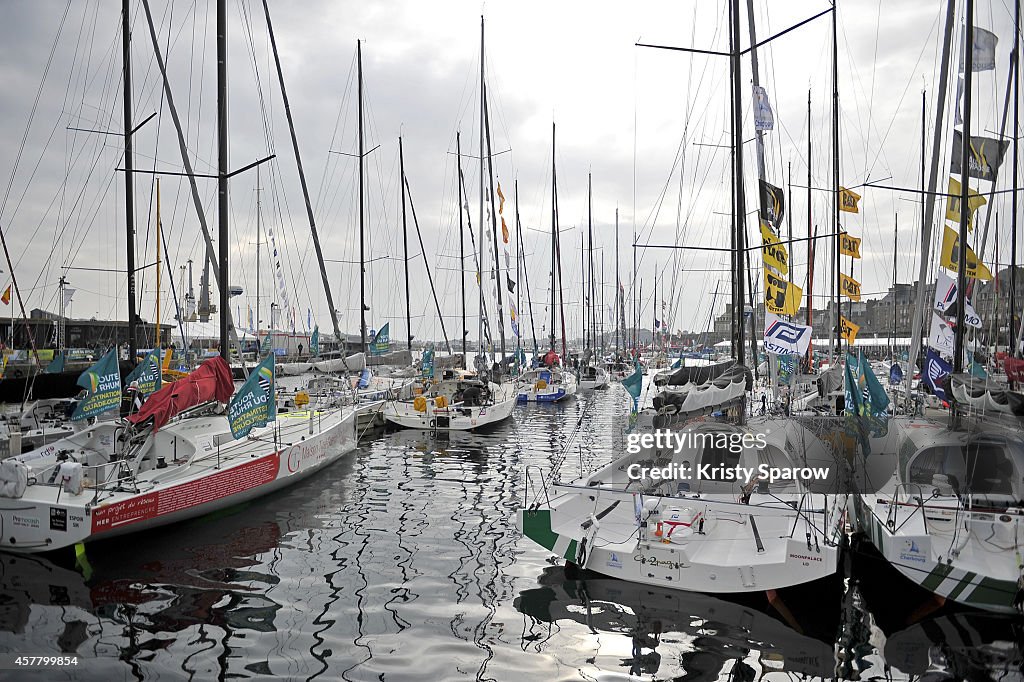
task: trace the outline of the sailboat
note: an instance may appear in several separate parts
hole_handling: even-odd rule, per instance
[[[515,385],[504,374],[498,362],[488,368],[484,327],[487,316],[483,270],[485,254],[484,223],[484,188],[485,164],[493,185],[493,171],[491,164],[489,124],[484,65],[484,23],[481,17],[481,35],[480,198],[478,269],[480,331],[480,352],[476,359],[477,371],[437,367],[434,349],[428,347],[421,360],[421,377],[402,389],[396,398],[387,401],[383,415],[389,423],[405,428],[439,431],[468,431],[495,425],[510,418],[516,403]],[[458,201],[461,221],[463,180],[461,166],[461,138],[458,133],[456,140]],[[505,340],[500,296],[501,284],[495,288],[497,317],[503,355]],[[497,235],[493,233],[495,273],[500,270],[497,255]],[[444,330],[443,318],[435,294],[439,320]],[[495,211],[491,211],[492,227],[496,227]],[[493,192],[488,197],[493,208]],[[465,305],[463,288],[463,311]],[[451,356],[449,343],[447,349]]]
[[[555,158],[555,123],[552,127],[552,221],[551,244],[551,284],[549,350],[540,358],[534,358],[541,365],[523,373],[521,379],[523,386],[518,390],[517,401],[522,402],[552,403],[562,401],[573,396],[577,391],[578,386],[576,376],[565,367],[568,354],[565,332],[565,320],[561,310],[561,275],[560,244],[558,226],[557,178]],[[562,355],[558,355],[555,349],[556,329],[556,317],[561,321]]]
[[[219,244],[223,257],[219,262],[221,354],[208,360],[191,374],[156,391],[137,412],[124,419],[96,423],[70,437],[0,462],[0,521],[5,529],[0,547],[6,551],[30,553],[53,551],[98,539],[144,530],[204,514],[251,500],[306,478],[352,451],[358,442],[357,408],[324,401],[298,412],[273,414],[273,355],[269,356],[235,396],[229,363],[228,280],[228,226],[227,41],[226,0],[217,1]],[[83,405],[101,411],[120,402],[120,382],[114,350],[89,370],[90,398]],[[170,108],[173,100],[147,0],[142,0]],[[129,41],[129,2],[123,0],[123,40]]]
[[[588,258],[584,265],[584,304],[583,308],[584,350],[579,372],[579,390],[593,390],[607,388],[609,381],[609,374],[599,361],[599,345],[596,341],[597,332],[595,316],[595,310],[601,309],[596,298],[595,275],[593,261],[593,235],[591,178],[588,173]],[[589,302],[589,320],[587,314],[587,302]],[[589,321],[589,336],[587,331]]]
[[[744,365],[745,330],[742,315],[737,315],[736,359],[695,394],[738,388],[739,394],[727,408],[727,418],[681,419],[671,425],[674,441],[640,439],[627,447],[627,454],[574,481],[561,481],[557,466],[550,476],[528,470],[525,506],[518,512],[517,523],[525,536],[574,566],[621,579],[680,590],[720,593],[767,593],[772,600],[782,588],[828,587],[835,596],[841,595],[840,557],[845,538],[845,496],[832,479],[817,487],[797,478],[772,480],[759,476],[733,478],[726,471],[815,468],[835,469],[840,460],[827,438],[828,430],[790,420],[745,418],[745,391],[750,389],[751,375]],[[734,150],[735,303],[743,300],[745,236],[739,60],[739,2],[731,6],[732,141]],[[701,406],[710,418],[710,404]]]
[[[930,339],[921,379],[952,403],[949,413],[895,419],[898,441],[892,474],[870,488],[871,478],[866,476],[856,503],[859,533],[901,574],[934,595],[933,608],[952,602],[999,613],[1020,613],[1024,608],[1024,565],[1021,561],[1021,543],[1024,536],[1024,445],[1020,417],[1024,396],[991,378],[977,378],[964,371],[968,279],[981,278],[984,265],[970,248],[957,248],[956,263],[943,259],[945,267],[955,272],[956,319],[952,366],[943,360],[936,339]],[[960,206],[969,206],[970,177],[995,181],[996,166],[984,169],[985,153],[974,159],[974,148],[993,141],[971,136],[971,108],[974,55],[979,53],[972,3],[966,4],[965,43],[970,45],[962,64],[964,85],[963,130],[958,132],[962,146],[952,152],[961,172]],[[929,191],[934,193],[937,177],[947,75],[949,70],[954,14],[951,4],[946,19]],[[929,193],[923,241],[916,321],[922,318],[934,199]],[[972,209],[960,210],[958,245],[967,245]],[[923,329],[915,324],[910,360],[912,368]],[[1016,143],[1014,139],[1013,192],[1017,192]],[[991,63],[995,63],[995,36],[991,34]],[[1019,3],[1016,3],[1014,25],[1020,27]],[[977,262],[968,264],[968,253]]]

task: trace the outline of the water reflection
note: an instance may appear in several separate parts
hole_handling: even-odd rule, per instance
[[[562,406],[533,405],[517,408],[514,421],[488,433],[435,437],[415,432],[381,433],[347,458],[299,486],[215,516],[89,547],[94,574],[88,583],[64,561],[0,554],[0,651],[76,654],[84,659],[77,676],[56,672],[52,679],[202,679],[495,680],[624,679],[746,680],[787,677],[906,678],[941,675],[967,679],[1013,679],[1021,673],[1020,624],[982,614],[934,614],[910,623],[906,616],[922,610],[897,588],[878,596],[871,588],[885,581],[852,581],[842,607],[828,595],[814,595],[781,611],[759,594],[742,602],[644,587],[594,576],[570,580],[546,551],[517,537],[513,514],[521,503],[526,466],[571,477],[602,464],[621,449],[627,399],[615,388]]]

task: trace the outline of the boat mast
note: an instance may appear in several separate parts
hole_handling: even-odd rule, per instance
[[[408,240],[406,206],[404,159],[402,136],[398,137],[399,145],[400,177],[400,192],[403,239],[404,267],[406,310],[407,338],[407,349],[411,351],[412,347],[411,316],[409,267]],[[460,231],[460,246],[461,244],[461,229]]]
[[[616,353],[621,352],[621,344],[620,335],[621,331],[620,322],[620,310],[622,305],[619,266],[619,211],[617,206],[615,214],[615,313],[616,349]]]
[[[807,365],[808,371],[813,371],[813,309],[814,259],[814,244],[812,222],[812,167],[811,110],[811,88],[808,89],[807,110],[808,129],[807,142],[807,244],[808,278],[806,300],[806,325],[811,328],[811,340],[808,347],[807,356]]]
[[[218,224],[220,335],[221,355],[226,361],[230,361],[229,332],[231,327],[229,305],[229,265],[228,230],[229,209],[228,184],[228,162],[227,103],[227,35],[226,0],[217,0],[217,50],[218,62],[217,69],[218,157]]]
[[[486,322],[483,269],[483,252],[485,248],[484,221],[484,147],[485,143],[484,118],[485,103],[484,82],[485,75],[484,54],[484,17],[481,16],[480,71],[480,102],[479,161],[480,165],[479,174],[479,220],[478,224],[479,238],[479,246],[477,264],[477,276],[480,299],[479,332],[480,354],[485,354],[486,350],[484,343],[484,331]]]
[[[592,203],[592,175],[588,172],[588,264],[587,287],[590,310],[590,343],[592,352],[596,349],[596,322],[595,307],[597,303],[596,298],[595,273],[593,255]]]
[[[1008,352],[1011,357],[1017,357],[1016,347],[1017,329],[1014,324],[1014,316],[1016,312],[1017,238],[1017,198],[1018,176],[1019,105],[1020,55],[1019,49],[1021,24],[1020,19],[1020,0],[1014,0],[1014,27],[1013,66],[1014,100],[1013,119],[1014,133],[1012,142],[1013,150],[1011,221],[1011,266],[1009,279],[1010,289],[1010,314],[1008,320]]]
[[[893,251],[893,314],[892,339],[891,350],[893,357],[893,361],[895,361],[896,353],[897,323],[897,304],[898,296],[897,291],[898,275],[897,256],[898,234],[898,211],[894,216]]]
[[[161,325],[160,327],[161,315],[161,242],[162,236],[160,180],[159,176],[156,180],[156,261],[155,265],[156,271],[156,300],[155,323],[155,342],[154,346],[158,351],[162,350]],[[162,353],[158,352],[158,357],[162,367]]]
[[[734,155],[734,177],[735,189],[734,212],[735,240],[735,299],[733,303],[736,314],[736,342],[737,360],[741,367],[744,363],[745,324],[744,312],[745,284],[744,280],[745,226],[745,204],[743,174],[741,93],[741,73],[739,23],[739,0],[731,0],[731,35],[732,97],[732,132]],[[756,355],[752,360],[756,364]],[[741,421],[745,418],[741,414]]]
[[[950,47],[955,16],[955,0],[948,0],[942,44],[941,65],[936,102],[936,123],[933,133],[931,161],[928,178],[928,187],[924,197],[924,206],[921,239],[921,249],[915,306],[912,321],[912,334],[911,343],[908,353],[908,376],[912,376],[916,371],[918,355],[922,340],[926,297],[930,292],[928,276],[936,191],[940,157],[941,157],[942,125],[946,100],[947,81],[949,76]],[[912,408],[912,395],[908,389],[906,396],[908,409]]]
[[[303,165],[301,158],[294,124],[273,28],[271,21],[267,0],[262,0],[268,29],[268,33],[274,57],[287,121],[306,210],[324,289],[331,317],[334,333],[340,347],[343,347],[343,337],[340,330],[337,311],[334,302],[313,212]],[[258,333],[259,322],[258,295],[257,298],[256,328]]]
[[[556,196],[557,195],[555,153],[556,125],[553,121],[552,126],[552,216],[551,239],[551,260],[550,325],[549,333],[550,349],[554,351],[555,341],[556,290],[557,239],[557,219]]]
[[[972,104],[973,40],[974,0],[966,0],[965,9],[964,92],[961,156],[961,182],[960,217],[957,274],[957,291],[958,299],[954,340],[953,373],[963,372],[965,319],[967,292],[967,250],[968,228],[970,218],[969,195],[971,149],[970,145]],[[958,410],[955,401],[951,413],[951,422],[956,425]]]
[[[125,188],[127,293],[128,309],[127,339],[129,348],[128,358],[131,365],[135,366],[137,347],[137,334],[135,247],[133,163],[134,162],[133,143],[132,104],[131,61],[130,44],[131,38],[129,8],[129,0],[122,0],[122,49],[123,71],[123,112]]]
[[[256,252],[256,279],[255,298],[254,335],[258,344],[260,343],[259,331],[260,323],[260,281],[261,259],[262,228],[261,217],[261,202],[260,169],[257,165],[256,186],[257,231]]]
[[[364,126],[363,99],[363,78],[361,48],[361,41],[357,40],[358,118],[358,175],[359,240],[360,256],[360,326],[361,352],[367,354],[367,340],[365,274],[365,236],[364,179]]]
[[[496,299],[496,320],[499,332],[501,359],[506,357],[506,346],[504,330],[502,295],[503,284],[500,277],[502,271],[498,251],[497,212],[495,207],[494,194],[495,188],[489,118],[489,111],[487,106],[486,85],[483,79],[484,73],[484,22],[481,16],[481,81],[483,122],[486,140],[487,164],[489,183],[489,194],[488,199],[490,206],[494,268],[494,276]]]
[[[535,329],[534,316],[528,276],[529,269],[525,262],[525,245],[523,240],[518,207],[518,181],[516,180],[514,184],[515,212],[517,238],[519,249],[523,262],[522,272],[530,318],[533,349],[535,357],[538,352],[537,338]],[[522,310],[520,306],[520,318],[522,315]]]
[[[832,132],[833,188],[833,230],[835,234],[833,241],[833,300],[835,315],[835,326],[836,338],[835,357],[837,363],[842,353],[840,278],[840,263],[839,258],[841,237],[839,219],[840,164],[839,147],[839,112],[837,25],[836,0],[833,0],[832,23]]]
[[[460,137],[461,133],[457,131],[456,139],[457,147],[457,182],[459,225],[459,251],[460,255],[459,262],[461,301],[462,339],[462,348],[463,362],[465,362],[467,349],[466,347],[468,332],[466,320],[465,270],[464,236],[463,215],[462,174],[461,165],[461,144]],[[403,195],[403,211],[404,209],[404,193]]]

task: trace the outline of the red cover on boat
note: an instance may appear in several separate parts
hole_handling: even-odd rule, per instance
[[[1006,357],[1003,363],[1004,369],[1008,380],[1014,382],[1019,382],[1024,381],[1024,360],[1011,357]]]
[[[225,403],[229,401],[234,391],[234,387],[230,368],[227,362],[219,355],[205,362],[187,376],[165,386],[151,395],[145,402],[137,413],[127,417],[128,421],[136,425],[152,418],[155,432],[172,418],[188,408],[213,400]]]

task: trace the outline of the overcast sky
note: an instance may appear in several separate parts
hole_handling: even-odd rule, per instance
[[[633,233],[641,244],[729,245],[728,59],[637,47],[636,42],[728,50],[727,2],[559,3],[374,2],[270,0],[270,7],[341,330],[359,331],[357,160],[356,40],[363,40],[366,170],[368,327],[390,321],[393,341],[406,335],[402,231],[398,187],[398,136],[404,137],[405,168],[426,254],[451,340],[461,336],[455,148],[459,130],[464,155],[479,155],[480,16],[486,18],[486,64],[494,172],[507,200],[503,214],[514,233],[516,180],[536,332],[546,337],[550,291],[551,135],[554,121],[565,302],[570,335],[579,334],[581,300],[581,241],[587,225],[587,174],[593,175],[593,224],[598,280],[603,257],[606,307],[614,299],[615,211],[619,210],[621,278],[628,292],[642,293],[643,326],[651,326],[656,270],[676,329],[701,330],[722,309],[730,287],[726,254],[637,249],[639,280],[632,282]],[[63,274],[76,292],[69,310],[73,317],[126,318],[124,201],[123,138],[69,128],[118,132],[123,126],[119,2],[6,0],[0,30],[0,68],[5,86],[0,143],[6,193],[0,218],[27,306],[57,310],[57,279]],[[259,172],[262,232],[256,227],[257,172],[252,169],[231,179],[231,282],[246,291],[232,302],[244,327],[250,306],[257,310],[256,243],[273,231],[284,276],[284,292],[274,278],[267,246],[261,244],[259,318],[268,323],[271,302],[289,301],[301,330],[310,316],[325,331],[331,326],[299,186],[261,1],[234,0],[228,4],[231,168],[277,153]],[[932,0],[843,0],[838,7],[842,183],[920,186],[922,90],[926,90],[928,149],[931,145],[944,2]],[[807,233],[807,142],[810,135],[812,185],[822,189],[831,183],[831,20],[828,14],[758,50],[760,79],[775,111],[776,129],[765,135],[767,179],[784,188],[792,170],[794,237]],[[216,172],[215,3],[150,0],[195,172]],[[853,270],[870,298],[891,286],[895,224],[899,282],[916,280],[921,209],[916,195],[861,187],[862,214],[842,216],[845,229],[864,238],[864,259]],[[135,124],[156,113],[135,135],[136,168],[181,173],[182,164],[141,1],[131,0]],[[163,259],[162,317],[175,315],[169,273],[181,297],[186,260],[193,259],[197,290],[203,256],[199,223],[186,179],[161,176],[161,213],[168,249]],[[998,34],[997,70],[975,74],[974,131],[998,129],[1012,41],[1012,5],[979,3],[975,24]],[[411,213],[408,208],[412,329],[417,338],[442,338]],[[821,1],[754,0],[759,40],[829,7]],[[137,264],[156,261],[152,174],[136,174]],[[474,232],[479,228],[479,161],[468,156],[462,159]],[[155,318],[156,268],[148,267],[139,274],[142,317]],[[813,190],[812,219],[822,232],[831,231],[828,193]],[[748,211],[757,207],[755,149],[744,144]],[[750,60],[743,59],[744,139],[752,139]],[[198,179],[208,224],[216,232],[216,182]],[[472,273],[466,277],[470,338],[476,340],[478,298]],[[985,260],[1010,260],[1008,235],[989,238]],[[805,246],[791,250],[797,284],[807,282]],[[824,303],[827,259],[820,248],[815,293]],[[994,203],[1007,233],[1010,205],[1005,195]],[[522,333],[530,337],[530,307],[524,297],[520,312]],[[950,141],[943,143],[939,190],[944,189]],[[744,6],[741,41],[750,43]],[[1010,160],[998,183],[1009,187]],[[484,275],[492,315],[493,291]]]

